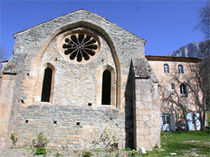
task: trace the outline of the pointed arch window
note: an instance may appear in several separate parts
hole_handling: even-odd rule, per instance
[[[44,102],[50,102],[51,95],[52,81],[52,76],[53,72],[52,68],[48,67],[47,67],[44,72],[44,76],[43,81],[42,90],[41,101]]]
[[[164,64],[164,73],[170,73],[169,65],[168,64]]]
[[[179,74],[184,74],[184,70],[183,65],[179,64],[181,65],[178,65],[178,70]]]
[[[102,84],[102,105],[110,105],[111,103],[111,74],[109,70],[105,70],[103,73]]]
[[[180,90],[181,96],[186,97],[187,95],[187,89],[185,84],[181,84],[180,86]]]

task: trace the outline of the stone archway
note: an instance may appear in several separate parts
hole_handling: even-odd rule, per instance
[[[39,63],[40,63],[40,59],[43,55],[48,46],[55,37],[60,34],[65,32],[66,31],[77,28],[84,28],[91,29],[102,35],[105,39],[109,46],[113,57],[116,69],[116,76],[117,80],[116,85],[116,107],[120,109],[121,107],[121,69],[120,62],[114,45],[111,39],[104,29],[101,28],[94,24],[85,21],[82,21],[78,22],[61,27],[53,32],[44,43],[41,48],[37,55],[37,59],[38,57],[39,59],[34,60],[36,66],[33,67],[38,67]]]

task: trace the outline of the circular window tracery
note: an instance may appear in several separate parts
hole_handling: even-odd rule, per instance
[[[70,60],[74,60],[78,62],[90,60],[88,59],[92,58],[90,57],[95,55],[99,47],[99,44],[95,37],[92,36],[92,35],[84,33],[75,33],[67,36],[63,39],[63,43],[62,47],[63,49],[63,53],[68,56]]]

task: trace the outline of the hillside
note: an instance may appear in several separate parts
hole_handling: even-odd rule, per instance
[[[184,57],[191,57],[202,58],[203,55],[201,54],[210,54],[210,40],[205,40],[207,41],[197,42],[193,42],[186,45],[182,47],[177,50],[174,51],[171,55],[171,56]]]

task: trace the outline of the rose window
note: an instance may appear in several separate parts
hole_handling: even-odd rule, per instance
[[[95,55],[97,50],[98,50],[99,46],[98,41],[92,36],[88,34],[79,33],[75,33],[65,37],[63,41],[63,45],[62,46],[64,54],[68,56],[70,60],[74,60],[78,62],[85,61],[89,60],[91,57]]]

